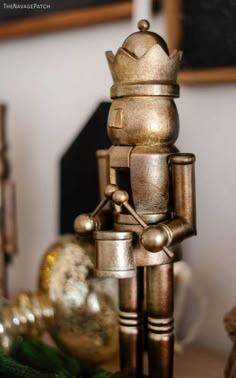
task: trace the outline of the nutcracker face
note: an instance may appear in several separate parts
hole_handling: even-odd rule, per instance
[[[151,96],[149,97],[130,97],[113,100],[109,113],[108,120],[108,135],[113,145],[154,145],[166,146],[173,145],[178,136],[179,128],[179,122],[177,110],[174,101],[168,98]]]

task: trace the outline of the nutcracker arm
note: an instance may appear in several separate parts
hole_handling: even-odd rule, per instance
[[[102,211],[108,202],[112,200],[112,194],[118,190],[118,186],[110,184],[106,186],[104,194],[106,195],[91,214],[82,214],[77,217],[74,222],[74,229],[76,234],[80,236],[87,236],[91,234],[95,231],[99,230],[103,228],[105,224],[110,223],[110,220],[108,215],[109,211]]]
[[[174,212],[173,213],[173,219],[161,225],[161,227],[168,233],[168,246],[172,245],[196,234],[196,216],[195,193],[195,181],[194,168],[195,156],[192,154],[184,154],[178,153],[170,156],[169,161],[172,179],[173,197]]]
[[[187,238],[196,234],[196,221],[195,198],[195,189],[194,168],[195,156],[192,154],[184,154],[178,153],[170,156],[169,160],[170,170],[172,178],[173,206],[173,215],[171,219],[164,223],[161,223],[156,226],[150,226],[144,229],[141,240],[144,247],[151,252],[157,252],[165,248],[175,244]]]

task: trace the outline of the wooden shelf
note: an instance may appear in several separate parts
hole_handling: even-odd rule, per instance
[[[175,359],[174,378],[222,378],[224,375],[224,368],[226,363],[227,357],[226,353],[213,352],[202,348],[192,347],[187,347],[184,352],[178,353],[175,354]],[[102,365],[102,367],[111,372],[114,372],[118,371],[118,359],[110,361]],[[147,356],[145,356],[145,366],[147,366]]]

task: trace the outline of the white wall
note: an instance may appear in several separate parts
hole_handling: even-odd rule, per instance
[[[109,91],[111,80],[104,54],[105,50],[116,50],[131,31],[131,24],[128,20],[117,23],[109,23],[80,29],[9,41],[0,43],[0,100],[9,103],[8,124],[8,132],[13,173],[17,183],[17,198],[20,253],[10,270],[10,285],[12,296],[20,289],[34,289],[36,285],[37,271],[38,264],[45,248],[56,237],[58,220],[58,159],[100,101],[109,98]],[[181,99],[177,101],[182,125],[178,145],[181,150],[197,153],[197,161],[198,237],[184,242],[185,256],[195,269],[199,284],[203,287],[209,303],[208,313],[198,341],[215,349],[226,349],[229,345],[222,324],[223,314],[236,303],[235,291],[236,281],[236,234],[235,230],[236,188],[235,166],[236,162],[235,150],[236,126],[236,88],[234,84],[184,87],[181,91]],[[153,21],[153,29],[163,34],[163,19],[158,18]]]

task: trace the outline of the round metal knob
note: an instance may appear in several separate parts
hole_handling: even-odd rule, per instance
[[[139,21],[137,25],[139,30],[142,31],[146,31],[150,28],[150,24],[147,20],[143,19]]]

